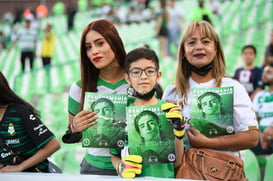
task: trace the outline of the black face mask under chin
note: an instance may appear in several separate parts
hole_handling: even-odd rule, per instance
[[[151,99],[154,95],[156,91],[156,88],[154,88],[149,92],[145,94],[141,94],[136,91],[135,90],[134,88],[130,87],[127,89],[127,93],[130,95],[140,99],[147,100]]]
[[[273,85],[273,82],[266,82],[262,84],[265,86],[269,86]]]
[[[192,71],[199,75],[203,76],[207,75],[207,74],[213,67],[213,61],[207,65],[204,66],[200,68],[196,67],[192,65],[186,60],[187,64],[187,67]]]

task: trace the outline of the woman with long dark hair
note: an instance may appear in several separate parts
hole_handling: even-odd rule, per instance
[[[20,172],[24,171],[31,172],[48,172],[48,168],[49,162],[47,158],[59,149],[60,145],[57,139],[54,135],[43,123],[40,119],[39,113],[32,105],[21,98],[13,92],[2,72],[0,72],[0,137],[3,142],[0,146],[0,172]]]
[[[80,62],[81,72],[81,79],[72,84],[69,95],[68,109],[69,115],[68,130],[63,137],[63,142],[68,143],[75,143],[81,141],[81,132],[85,129],[95,124],[98,117],[97,113],[91,110],[83,110],[84,98],[85,92],[91,92],[119,94],[125,94],[128,87],[127,83],[123,76],[125,72],[124,65],[124,59],[126,54],[124,46],[117,30],[113,24],[106,20],[103,19],[99,20],[93,21],[84,28],[82,33],[80,45],[81,63]],[[117,175],[115,170],[111,163],[111,159],[108,148],[88,148],[84,158],[81,164],[81,173],[84,174],[109,175]]]

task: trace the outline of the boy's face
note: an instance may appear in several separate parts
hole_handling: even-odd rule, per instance
[[[256,55],[252,48],[246,48],[242,53],[242,58],[245,62],[246,65],[250,65],[253,64],[254,61],[256,57]]]
[[[128,75],[126,72],[125,79],[127,80],[128,84],[132,86],[138,93],[145,94],[151,91],[159,81],[161,76],[161,72],[156,71],[156,67],[155,63],[150,60],[143,58],[140,59],[132,63],[131,64],[129,70],[130,73]],[[139,77],[135,75],[138,73],[140,73]]]

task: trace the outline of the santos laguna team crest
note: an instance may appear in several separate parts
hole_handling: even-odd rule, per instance
[[[14,136],[16,134],[15,129],[13,123],[9,123],[8,129],[8,133],[10,136]]]

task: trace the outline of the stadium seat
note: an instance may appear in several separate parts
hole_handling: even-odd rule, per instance
[[[86,0],[78,0],[78,7],[79,11],[86,11],[88,8],[88,1]]]
[[[260,166],[261,167],[265,167],[267,160],[266,155],[256,155],[256,157]]]
[[[55,163],[62,169],[63,173],[75,174],[79,174],[80,172],[80,164],[84,156],[85,152],[84,151],[86,150],[81,147],[81,143],[77,143],[79,144],[72,144],[74,145],[68,144],[70,145],[64,144],[62,145],[62,149],[53,154],[52,159],[54,162]]]
[[[267,160],[264,173],[264,180],[262,181],[272,181],[273,179],[273,155],[271,155]]]
[[[53,5],[52,10],[54,15],[61,15],[65,13],[65,6],[63,2],[59,1],[57,2]]]
[[[261,181],[261,175],[259,165],[257,159],[255,155],[252,151],[248,149],[249,150],[245,150],[244,167],[244,168],[246,179],[247,177],[249,181]]]

